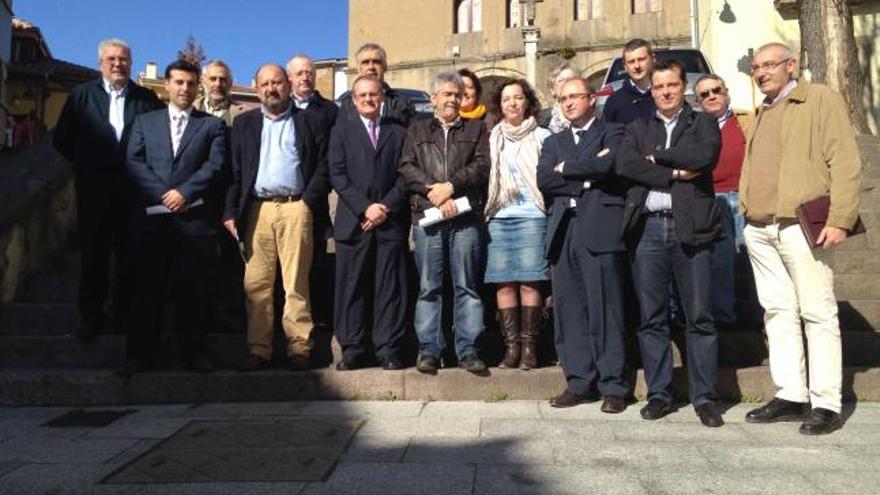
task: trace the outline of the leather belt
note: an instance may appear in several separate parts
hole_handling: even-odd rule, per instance
[[[658,211],[651,211],[646,213],[647,218],[648,217],[669,218],[673,218],[673,214],[672,210],[662,210]]]
[[[283,203],[294,202],[298,201],[302,198],[302,194],[297,194],[295,195],[282,196],[266,197],[267,198],[260,197],[256,198],[260,201],[279,203]]]

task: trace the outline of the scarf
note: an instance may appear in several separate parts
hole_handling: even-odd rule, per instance
[[[566,119],[562,113],[561,109],[558,105],[554,105],[551,110],[551,120],[548,126],[549,130],[554,134],[562,131],[570,127],[570,122]]]
[[[506,139],[516,142],[518,146],[515,161],[512,165],[525,183],[535,204],[541,211],[545,211],[542,194],[538,188],[536,178],[536,170],[541,149],[541,145],[534,131],[538,127],[534,117],[529,117],[518,126],[514,126],[503,120],[493,128],[490,137],[490,153],[491,163],[488,190],[488,200],[484,211],[487,219],[495,215],[501,208],[510,204],[512,199],[520,194],[515,180],[511,171],[511,164],[505,163],[502,153]]]
[[[484,104],[479,104],[470,111],[460,111],[460,117],[468,119],[480,119],[484,117],[487,110]]]

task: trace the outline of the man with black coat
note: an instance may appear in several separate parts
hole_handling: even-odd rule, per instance
[[[611,123],[628,124],[638,118],[648,118],[653,116],[656,108],[651,92],[651,79],[654,63],[654,55],[650,43],[646,40],[636,38],[626,43],[623,50],[624,67],[628,76],[620,88],[607,98],[603,112],[604,121]]]
[[[114,258],[115,283],[112,297],[114,326],[122,326],[131,284],[127,266],[128,225],[131,211],[129,186],[125,173],[125,153],[135,116],[158,109],[164,106],[154,93],[130,81],[132,60],[130,47],[123,40],[112,38],[101,42],[98,47],[101,78],[76,87],[67,99],[54,132],[54,147],[73,164],[81,261],[78,303],[81,320],[75,336],[82,340],[89,340],[104,329],[104,306],[109,286],[109,263]]]
[[[632,262],[632,272],[641,315],[638,337],[648,390],[648,404],[640,411],[643,419],[658,419],[674,411],[672,389],[673,365],[667,309],[669,284],[673,278],[679,291],[686,324],[687,358],[691,402],[704,425],[714,427],[723,425],[720,411],[716,406],[715,383],[717,368],[718,340],[712,309],[711,290],[711,255],[713,242],[722,234],[719,211],[714,199],[712,175],[721,147],[721,140],[716,119],[711,115],[696,112],[684,102],[684,92],[687,82],[683,65],[674,60],[657,63],[654,68],[651,91],[658,110],[654,116],[635,120],[627,128],[617,159],[617,174],[631,181],[624,210],[624,232]]]

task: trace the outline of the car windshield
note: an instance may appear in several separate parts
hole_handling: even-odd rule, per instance
[[[691,50],[659,50],[655,52],[655,58],[657,61],[675,59],[682,63],[688,73],[695,73],[708,74],[710,70],[704,58],[699,52]],[[625,79],[628,77],[621,57],[617,57],[614,61],[608,73],[607,79],[605,82],[606,85],[616,81]]]

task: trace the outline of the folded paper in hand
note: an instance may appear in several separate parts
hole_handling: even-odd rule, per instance
[[[796,214],[800,225],[805,236],[811,247],[815,247],[819,246],[818,238],[827,221],[830,207],[830,196],[822,196],[813,200],[805,202],[796,208]],[[857,219],[853,228],[847,231],[847,235],[850,236],[865,233],[865,227],[860,218]]]
[[[433,207],[424,211],[424,217],[419,222],[419,226],[426,227],[454,217],[444,218],[441,210],[437,207]],[[457,212],[456,216],[471,211],[471,206],[467,197],[465,196],[453,200],[456,206]]]
[[[168,214],[172,213],[171,210],[162,204],[157,205],[149,206],[145,208],[146,213],[148,216],[164,214]],[[187,205],[187,209],[188,209],[203,205],[204,201],[200,198]]]

